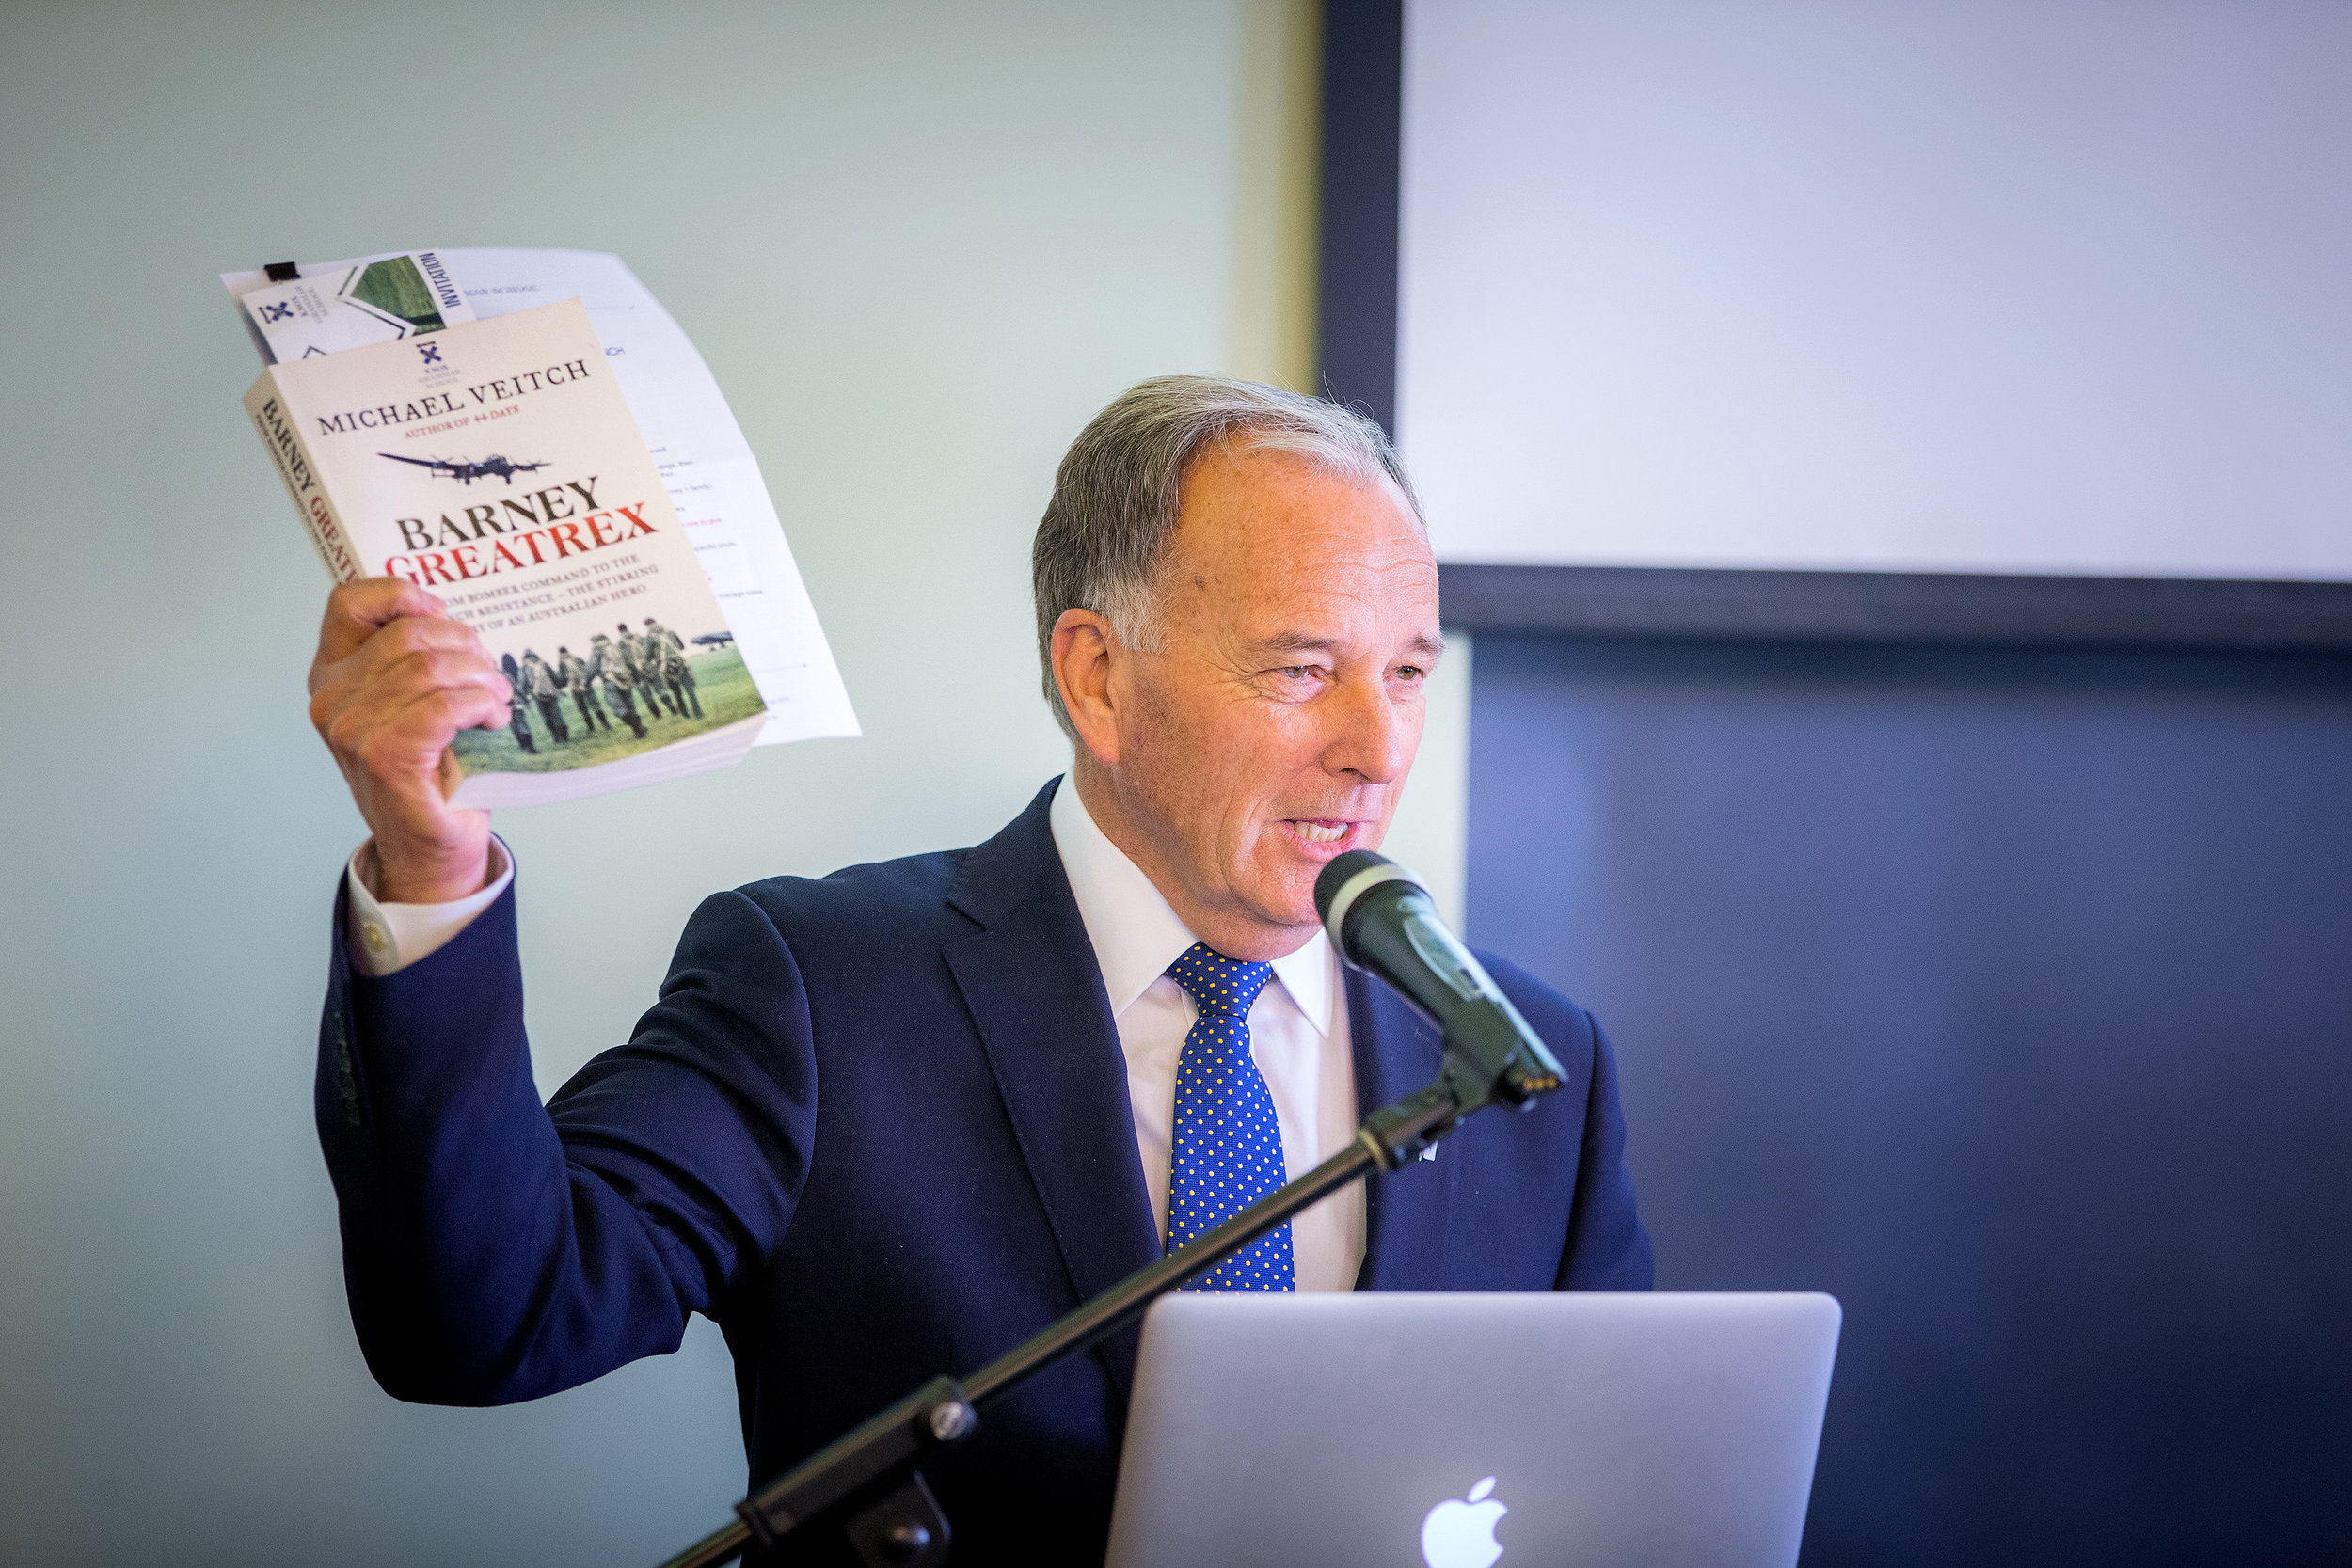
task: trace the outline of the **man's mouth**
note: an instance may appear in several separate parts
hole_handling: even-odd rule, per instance
[[[1301,848],[1319,858],[1334,857],[1351,847],[1360,836],[1364,824],[1351,819],[1295,818],[1284,819],[1282,823]]]

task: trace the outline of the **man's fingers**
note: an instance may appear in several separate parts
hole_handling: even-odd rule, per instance
[[[422,588],[397,578],[384,577],[340,585],[330,593],[321,627],[318,658],[323,665],[337,662],[358,651],[380,627],[404,617],[437,618],[447,614],[444,602]]]
[[[460,730],[504,724],[510,714],[504,699],[479,688],[442,688],[424,691],[389,716],[383,727],[402,744],[411,746],[431,761],[429,771],[438,776],[439,753],[449,746]]]
[[[380,708],[364,717],[347,716],[329,727],[328,740],[338,754],[365,775],[370,788],[404,795],[431,794],[437,803],[447,793],[439,787],[443,754],[459,730],[505,723],[509,713],[504,700],[479,687],[436,688],[419,691],[404,703]]]
[[[460,702],[469,714],[496,713],[498,724],[506,723],[511,689],[504,676],[478,655],[466,650],[427,650],[402,656],[354,684],[338,683],[323,689],[311,700],[311,718],[332,748],[344,756],[357,755],[358,739],[388,726],[412,723],[434,711],[418,705],[440,696]],[[484,721],[477,717],[451,725],[438,743],[445,745],[453,732]]]
[[[487,651],[473,629],[457,621],[440,618],[403,618],[385,626],[364,645],[356,660],[363,673],[391,667],[413,656],[443,656],[473,660],[486,670],[495,670]]]
[[[386,697],[403,702],[435,689],[471,687],[496,693],[502,704],[511,692],[507,678],[476,646],[467,643],[453,646],[429,644],[391,656],[364,672],[359,677],[372,695],[380,692]]]
[[[421,660],[436,667],[469,666],[480,673],[504,679],[471,628],[445,618],[402,617],[381,627],[348,658],[313,668],[310,684],[314,697],[339,688],[357,694]]]
[[[368,650],[327,672],[314,675],[309,710],[314,726],[333,743],[333,725],[370,725],[420,696],[439,689],[471,688],[489,693],[501,705],[511,699],[512,688],[506,677],[469,641],[452,646],[422,645],[410,652],[398,648]]]
[[[460,729],[502,726],[511,717],[509,683],[471,629],[448,616],[444,601],[411,583],[382,578],[342,585],[329,594],[310,681],[311,721],[326,739],[374,838],[381,888],[389,897],[437,901],[478,887],[486,855],[487,814],[452,809],[448,800],[462,777],[448,748]]]

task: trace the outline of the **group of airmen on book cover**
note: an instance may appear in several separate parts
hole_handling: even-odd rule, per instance
[[[552,744],[569,743],[573,733],[564,717],[563,699],[568,693],[577,710],[580,737],[587,740],[598,727],[611,731],[615,714],[641,741],[647,736],[647,723],[667,716],[703,718],[695,679],[680,635],[648,616],[642,633],[632,632],[625,621],[616,626],[616,636],[596,633],[585,658],[562,645],[552,662],[526,648],[519,662],[511,652],[501,657],[501,669],[511,686],[509,730],[523,752],[539,751],[529,715],[534,706]]]

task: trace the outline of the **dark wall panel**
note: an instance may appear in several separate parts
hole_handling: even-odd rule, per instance
[[[1403,39],[1403,0],[1327,0],[1324,23],[1323,123],[1320,201],[1319,353],[1324,395],[1362,407],[1393,436],[1395,423]]]
[[[2326,657],[1597,641],[1481,636],[1474,676],[1469,903],[1473,939],[1527,964],[1597,1012],[1621,1051],[1633,1164],[1667,1289],[1829,1289],[1849,1311],[1806,1544],[1808,1564],[2343,1563],[2352,1560],[2352,661]]]

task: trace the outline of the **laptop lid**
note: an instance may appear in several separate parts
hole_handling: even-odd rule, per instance
[[[1581,1568],[1789,1568],[1797,1559],[1841,1315],[1837,1302],[1823,1294],[1364,1293],[1182,1293],[1162,1298],[1147,1315],[1121,1462],[1107,1568],[1192,1568],[1200,1563],[1351,1563],[1457,1568],[1572,1563]]]

